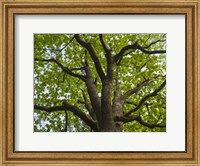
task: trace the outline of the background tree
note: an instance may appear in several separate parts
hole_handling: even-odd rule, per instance
[[[66,131],[135,131],[166,131],[166,40],[166,34],[34,34],[34,131]]]

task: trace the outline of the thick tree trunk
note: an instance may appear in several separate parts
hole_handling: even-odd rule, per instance
[[[114,100],[113,105],[112,111],[113,113],[113,118],[116,119],[114,118],[123,116],[123,107],[121,102],[118,98],[118,100]],[[115,122],[115,131],[118,132],[122,132],[123,130],[123,123],[121,122]]]
[[[122,103],[120,99],[116,100],[114,100],[113,105],[111,104],[112,102],[111,100],[110,89],[112,89],[112,85],[110,82],[106,82],[106,80],[104,85],[103,86],[101,104],[102,103],[101,109],[102,107],[101,113],[102,111],[102,120],[101,131],[110,132],[122,132],[123,130],[123,123],[121,122],[116,122],[114,121],[115,117],[120,117],[124,114],[123,113]]]
[[[113,116],[114,120],[115,118],[123,116],[123,101],[120,99],[121,95],[120,84],[118,80],[118,73],[116,76],[116,89],[114,95],[114,97],[112,107]],[[118,132],[122,132],[123,130],[123,123],[121,122],[115,122],[115,131]],[[117,69],[117,74],[118,72],[118,67]]]
[[[112,131],[112,133],[115,129],[114,121],[112,113],[111,95],[112,84],[113,83],[109,80],[108,79],[104,80],[102,87],[102,91],[101,104],[102,122],[101,127],[101,131],[103,131],[107,132]]]

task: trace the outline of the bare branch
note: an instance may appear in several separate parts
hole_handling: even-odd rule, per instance
[[[50,107],[46,107],[35,105],[34,104],[34,109],[40,110],[50,113],[58,111],[62,111],[66,109],[65,106],[58,106]]]
[[[156,96],[158,92],[162,90],[166,84],[166,79],[156,90],[151,93],[150,93],[140,100],[139,104],[133,109],[129,111],[129,112],[124,115],[127,116],[136,111],[145,103],[145,101],[152,97]]]
[[[65,111],[65,110],[73,112],[74,114],[75,115],[81,119],[89,126],[96,131],[98,130],[97,127],[96,123],[91,119],[90,119],[77,107],[69,104],[65,102],[66,103],[62,106],[49,107],[45,107],[36,105],[34,105],[34,109],[35,109],[48,112],[49,113],[59,111]]]
[[[144,46],[149,39],[150,39],[151,35],[150,33],[148,37],[143,43],[142,46]]]
[[[147,46],[146,46],[142,48],[146,48],[145,49],[150,47],[155,44],[159,42],[165,42],[167,40],[158,40],[156,41],[151,43]]]
[[[68,114],[66,109],[65,112],[65,126],[64,131],[67,132],[68,120]]]
[[[132,45],[128,45],[122,48],[119,53],[114,56],[115,62],[118,62],[125,52],[131,49],[136,49],[138,44],[138,41],[137,41]]]
[[[99,34],[100,41],[102,45],[104,50],[105,50],[106,54],[106,55],[110,53],[111,49],[107,46],[103,38],[103,35],[101,34]]]
[[[63,45],[63,49],[62,47],[56,55],[57,56],[70,44],[73,40],[75,37],[73,36],[68,43],[64,46]]]
[[[141,116],[137,116],[139,117],[135,120],[138,122],[144,126],[145,126],[152,129],[156,127],[163,128],[167,127],[165,126],[167,125],[159,124],[150,124],[142,120]]]
[[[84,101],[79,100],[79,103],[84,104],[85,108],[88,110],[89,114],[92,118],[93,120],[97,120],[95,112],[92,107],[91,103],[89,103],[85,94],[83,90],[82,91],[83,96],[84,100]]]
[[[74,35],[69,41],[69,42],[65,44],[66,45],[61,48],[62,49],[48,48],[42,48],[34,47],[34,49],[41,50],[50,50],[57,51],[59,52],[55,55],[58,56],[71,42],[73,41],[74,37]]]
[[[155,82],[155,79],[159,76],[155,77],[154,78],[150,80],[146,80],[140,84],[139,84],[134,88],[128,91],[123,95],[122,95],[120,99],[123,101],[125,100],[132,95],[136,93],[145,86],[146,86],[153,82],[154,80]]]
[[[139,45],[138,44],[137,49],[138,49],[144,53],[149,54],[159,54],[166,53],[166,50],[158,50],[152,51],[146,50],[142,47]]]
[[[153,51],[147,50],[143,47],[138,44],[138,42],[137,40],[134,44],[130,45],[128,45],[122,48],[120,52],[117,54],[116,54],[114,58],[115,58],[115,62],[119,62],[117,61],[120,60],[120,59],[124,54],[126,51],[133,49],[137,49],[143,52],[143,53],[150,54],[159,54],[166,53],[166,50],[155,50]]]
[[[135,116],[127,116],[117,117],[116,116],[115,121],[120,121],[124,123],[126,123],[136,121],[144,126],[145,126],[152,129],[156,127],[163,128],[167,127],[165,126],[167,125],[159,124],[150,124],[142,120],[141,116],[139,115]]]
[[[90,104],[86,101],[78,100],[78,103],[83,104],[84,104],[85,108],[87,109],[89,113],[92,112],[92,108],[91,104]]]
[[[79,68],[74,68],[70,69],[71,71],[75,70],[76,71],[81,71],[85,70],[85,67],[77,67]]]
[[[85,83],[86,79],[86,76],[77,74],[72,72],[72,70],[62,65],[58,60],[54,59],[41,59],[41,60],[37,58],[33,59],[36,61],[49,62],[53,62],[57,64],[64,72],[74,77],[76,77],[84,81]]]
[[[91,70],[89,65],[86,60],[86,62],[82,62],[84,67],[85,67],[86,77],[86,84],[88,93],[91,103],[92,107],[95,112],[98,122],[99,125],[101,122],[101,101],[98,95],[98,92],[95,82],[92,71]]]
[[[99,76],[101,79],[102,80],[104,80],[105,76],[105,75],[102,68],[99,60],[94,49],[91,44],[92,43],[86,42],[82,39],[81,39],[79,34],[76,34],[74,35],[78,43],[85,48],[86,48],[90,55],[95,65],[95,67]]]

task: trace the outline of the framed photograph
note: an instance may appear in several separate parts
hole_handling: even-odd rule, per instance
[[[0,31],[1,36],[0,48],[1,84],[0,139],[1,143],[0,150],[0,165],[112,165],[122,164],[127,165],[199,165],[200,156],[199,152],[200,146],[198,142],[200,133],[199,128],[200,119],[199,112],[199,50],[199,13],[200,1],[196,0],[181,1],[155,0],[146,0],[142,1],[132,0],[113,0],[108,1],[94,0],[75,1],[24,0],[7,1],[2,0],[0,4],[2,25]]]

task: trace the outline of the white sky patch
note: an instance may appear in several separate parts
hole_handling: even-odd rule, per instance
[[[43,92],[43,94],[48,94],[49,93],[49,89],[47,89],[47,86],[46,86]]]
[[[132,74],[128,72],[126,75],[127,76],[132,76]]]
[[[65,120],[65,117],[61,115],[60,118],[62,121]]]
[[[117,53],[114,51],[111,52],[113,56],[114,55]]]
[[[36,94],[34,94],[34,99],[37,99],[38,97],[38,95]]]
[[[132,43],[132,41],[129,41],[128,44],[131,45]]]
[[[129,58],[133,57],[130,55],[125,56],[128,58]]]
[[[119,40],[119,37],[117,36],[114,37],[116,38],[114,39]]]
[[[64,100],[67,99],[63,96],[60,96],[56,99],[60,100]]]
[[[64,96],[60,96],[56,99],[61,100],[69,100],[71,97],[71,93],[64,93]]]
[[[143,68],[142,66],[141,72],[145,71],[147,69],[145,65]]]
[[[41,120],[41,126],[44,127],[48,124],[50,125],[51,123],[48,121]]]
[[[38,118],[38,114],[34,112],[34,118],[38,119],[36,118]]]
[[[60,89],[56,92],[58,93],[61,93],[62,91]]]

